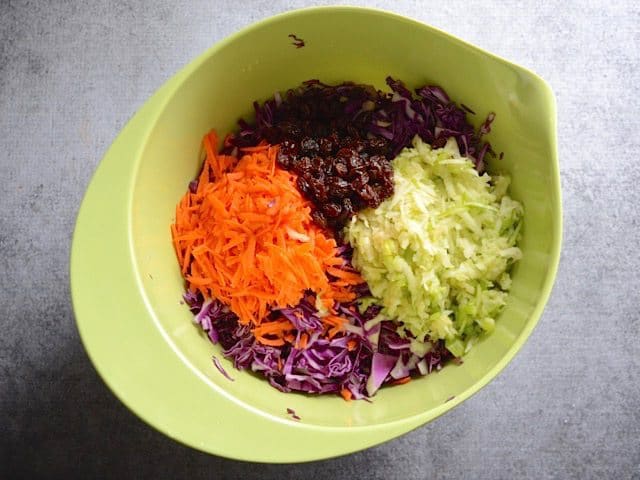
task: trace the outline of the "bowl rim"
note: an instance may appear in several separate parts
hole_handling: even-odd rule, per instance
[[[562,207],[557,145],[557,118],[555,97],[549,85],[535,73],[432,26],[389,11],[363,7],[341,6],[320,6],[293,10],[268,17],[243,28],[214,44],[165,83],[140,109],[122,130],[101,161],[88,187],[78,213],[72,243],[70,262],[71,296],[78,329],[85,348],[98,373],[114,394],[142,420],[179,442],[205,452],[241,460],[280,463],[318,460],[355,452],[392,439],[439,417],[476,393],[498,375],[520,350],[538,322],[552,290],[559,263],[562,240]],[[445,404],[410,417],[378,424],[350,428],[298,423],[287,417],[279,418],[256,409],[233,397],[204,377],[180,352],[158,323],[142,285],[141,274],[137,269],[131,233],[131,210],[134,186],[143,151],[163,111],[186,80],[219,50],[249,32],[292,17],[313,14],[319,11],[354,12],[388,16],[423,28],[528,74],[545,92],[550,115],[549,131],[552,148],[553,194],[555,218],[549,269],[532,315],[505,355],[479,380]],[[183,430],[163,410],[141,395],[142,390],[134,383],[149,375],[149,383],[160,382],[157,371],[159,364],[179,375],[191,372],[191,382],[205,380],[209,394],[204,396],[215,405],[242,417],[241,423],[250,422],[269,431],[265,438],[281,433],[289,438],[285,445],[262,450],[243,447],[208,440],[200,433]],[[149,343],[145,350],[130,348],[125,351],[136,361],[137,367],[123,370],[114,365],[112,349],[120,343],[125,326],[109,321],[122,312],[123,303],[128,311],[150,320],[136,323],[139,332]],[[160,383],[151,390],[168,394],[164,401],[178,406],[184,399],[178,395],[170,395]],[[323,449],[305,447],[304,439],[325,437],[329,439]],[[152,362],[143,354],[161,349],[162,362]],[[119,303],[99,299],[105,288],[120,299]],[[106,265],[112,270],[102,279],[93,273]],[[111,227],[108,235],[99,235],[107,226]],[[108,262],[100,256],[110,251]],[[336,442],[336,433],[342,433],[343,438]],[[107,206],[105,197],[111,199]]]

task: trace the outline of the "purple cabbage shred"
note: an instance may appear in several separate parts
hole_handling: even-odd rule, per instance
[[[303,331],[310,336],[305,349],[298,349],[291,345],[280,347],[263,345],[255,340],[249,327],[238,323],[238,317],[218,300],[204,300],[201,295],[188,292],[184,294],[184,300],[195,315],[195,320],[213,343],[222,345],[224,356],[233,362],[235,368],[239,370],[250,370],[266,378],[272,386],[283,392],[328,393],[338,394],[344,389],[350,390],[353,399],[368,399],[383,385],[408,376],[424,375],[440,368],[441,364],[451,356],[442,344],[436,344],[423,358],[411,353],[409,340],[401,338],[394,323],[389,321],[383,321],[368,329],[366,323],[378,316],[381,309],[378,305],[371,305],[363,314],[359,312],[355,304],[336,304],[334,308],[350,322],[347,331],[331,339],[322,338],[322,323],[313,302],[314,296],[309,292],[297,307],[278,310],[281,314],[293,321],[299,336]],[[226,378],[231,378],[214,356],[216,366]],[[371,342],[371,333],[378,334],[378,342]],[[383,359],[382,367],[377,366],[381,363],[377,359]]]

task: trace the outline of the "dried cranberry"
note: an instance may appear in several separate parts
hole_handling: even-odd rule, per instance
[[[304,178],[308,183],[310,187],[311,196],[316,199],[318,203],[323,203],[328,201],[329,197],[327,189],[323,181],[318,180],[309,176]]]
[[[318,156],[314,156],[311,160],[311,168],[315,170],[319,169],[323,169],[324,165],[324,160],[322,157]]]
[[[340,158],[348,159],[350,157],[355,153],[351,148],[342,146],[338,151],[337,150],[336,156]]]
[[[367,141],[367,147],[370,152],[374,153],[381,154],[385,153],[388,148],[388,142],[383,139],[378,137],[374,137]]]
[[[311,188],[308,182],[304,177],[300,176],[299,178],[298,176],[296,183],[298,188],[300,192],[306,196],[310,196],[309,195],[311,191]]]
[[[365,172],[358,172],[358,175],[352,180],[352,184],[353,188],[357,191],[361,190],[364,186],[368,184],[370,179],[369,178],[368,174]]]
[[[309,176],[315,180],[322,182],[326,181],[325,180],[325,173],[322,167],[320,165],[319,167],[315,166],[314,167],[309,173]]]
[[[279,128],[286,137],[291,137],[296,138],[301,135],[301,129],[299,125],[293,122],[284,121],[279,124]]]
[[[320,153],[325,154],[329,154],[333,152],[334,146],[334,142],[330,139],[332,138],[321,138],[318,142]]]
[[[356,154],[349,157],[347,161],[348,163],[349,168],[355,170],[362,168],[364,165],[364,161],[362,157],[360,155]]]
[[[339,216],[342,210],[340,206],[341,205],[339,205],[335,203],[327,203],[329,204],[325,204],[322,208],[322,212],[326,215],[325,216],[329,218],[334,218]]]
[[[357,153],[361,153],[365,150],[366,146],[365,142],[364,142],[360,140],[355,140],[349,144],[349,147],[356,151]]]
[[[366,204],[366,205],[370,207],[376,207],[379,203],[379,198],[373,187],[367,184],[362,187],[358,192],[358,193],[361,198]]]
[[[327,136],[326,135],[327,140],[331,141],[334,149],[339,145],[340,141],[340,134],[334,129],[333,128]]]
[[[312,138],[306,137],[302,139],[300,143],[300,147],[305,153],[309,154],[313,154],[318,152],[319,151],[319,147],[318,143]]]
[[[342,161],[337,161],[335,162],[334,167],[336,174],[342,177],[345,177],[348,173],[349,170],[346,164]]]
[[[311,171],[313,166],[311,159],[308,156],[304,156],[300,158],[299,157],[298,161],[293,164],[293,168],[294,172],[300,175],[307,173]]]
[[[343,214],[345,214],[349,216],[353,215],[354,211],[354,208],[352,203],[350,199],[348,197],[343,199],[342,206]]]
[[[281,144],[280,151],[289,155],[297,155],[299,151],[299,147],[297,143],[294,141],[290,139],[285,139]]]
[[[280,166],[281,166],[286,169],[290,168],[293,162],[291,156],[281,151],[278,152],[277,160]]]
[[[352,189],[349,183],[343,179],[338,177],[333,177],[328,181],[328,186],[329,192],[332,197],[337,198],[343,197],[349,194]]]
[[[314,210],[311,215],[314,222],[321,227],[326,228],[328,225],[327,220],[323,213],[318,210]]]
[[[385,176],[393,176],[393,169],[390,162],[389,161],[385,159],[385,160],[381,165],[382,174]]]

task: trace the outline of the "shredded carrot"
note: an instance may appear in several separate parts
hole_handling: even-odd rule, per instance
[[[262,140],[259,145],[252,147],[242,147],[241,150],[243,152],[255,152],[267,150],[269,146],[266,142],[266,141]]]
[[[352,392],[346,388],[342,388],[340,391],[341,396],[345,399],[343,400],[350,401],[352,398]]]
[[[409,376],[407,376],[390,382],[390,385],[400,385],[405,384],[411,381],[411,377]]]
[[[257,340],[261,343],[265,345],[274,346],[282,346],[285,344],[285,340],[281,338],[273,339],[262,337],[256,337]]]
[[[336,315],[332,308],[334,301],[350,301],[355,298],[354,287],[364,281],[356,271],[341,268],[345,262],[338,254],[335,240],[311,221],[311,203],[302,196],[296,187],[296,176],[278,166],[276,160],[278,147],[265,144],[241,149],[241,158],[216,153],[218,140],[214,130],[202,139],[205,158],[195,191],[188,191],[176,206],[176,221],[171,227],[173,242],[180,268],[191,290],[201,292],[206,298],[215,298],[227,305],[238,317],[241,324],[252,326],[256,339],[263,344],[276,346],[295,342],[294,326],[284,319],[264,321],[271,310],[298,305],[307,289],[318,294],[331,313],[322,318],[326,333],[330,338],[341,331],[346,320]],[[309,337],[302,336],[299,341],[301,349],[306,346]]]
[[[328,267],[326,272],[338,278],[345,280],[352,280],[361,281],[361,278],[359,274],[355,272],[351,272],[333,267]]]
[[[294,328],[290,321],[286,320],[280,320],[282,321],[265,322],[254,328],[253,332],[255,336],[262,336],[268,334],[273,334],[293,329]]]

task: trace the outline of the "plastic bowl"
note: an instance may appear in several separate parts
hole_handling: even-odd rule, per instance
[[[556,142],[555,99],[547,83],[532,73],[429,26],[387,12],[351,7],[329,7],[294,11],[264,20],[221,41],[166,83],[141,109],[122,131],[101,163],[86,194],[78,217],[71,257],[72,294],[79,332],[95,367],[115,394],[136,414],[166,435],[200,450],[237,459],[271,462],[307,461],[349,453],[386,441],[428,422],[467,399],[494,378],[522,346],[538,320],[549,295],[557,269],[561,240],[561,205]],[[280,393],[251,373],[235,371],[229,361],[221,361],[236,381],[227,380],[212,366],[211,355],[219,352],[192,323],[191,315],[181,301],[183,285],[169,236],[176,203],[199,170],[201,136],[212,127],[223,133],[233,129],[239,116],[250,116],[253,99],[263,99],[314,77],[329,83],[349,80],[383,86],[387,74],[403,80],[412,88],[425,83],[442,85],[452,97],[477,111],[476,124],[491,110],[497,114],[490,140],[505,159],[490,164],[489,170],[509,171],[513,180],[510,194],[525,205],[525,221],[521,245],[524,255],[513,271],[513,285],[507,307],[497,322],[496,330],[465,357],[465,362],[399,387],[380,390],[371,404],[363,401],[347,402],[338,397]],[[294,34],[305,40],[304,48],[296,48],[288,34]],[[293,408],[302,419],[295,422],[286,411]]]

